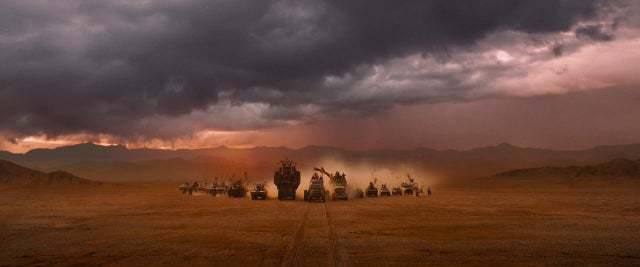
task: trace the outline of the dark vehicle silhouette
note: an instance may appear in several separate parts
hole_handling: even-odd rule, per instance
[[[179,185],[178,189],[184,194],[185,194],[189,191],[190,187],[190,184],[187,182],[184,183]]]
[[[230,186],[227,192],[228,196],[231,197],[236,198],[240,198],[245,197],[246,193],[246,191],[245,187],[242,183],[241,181],[237,181]]]
[[[264,184],[263,183],[259,183],[257,184],[256,184],[254,189],[250,192],[251,198],[253,200],[266,200],[267,198],[267,192]]]
[[[401,185],[402,186],[404,195],[413,195],[416,191],[417,187],[417,183],[415,183],[414,179],[408,174],[407,173],[408,181],[404,181]]]
[[[330,178],[329,182],[331,187],[333,188],[333,192],[331,194],[331,200],[348,200],[347,183],[346,176],[343,172],[342,174],[336,171],[333,175],[329,173],[322,167],[319,168],[314,168],[314,170],[318,171],[326,175]]]
[[[284,160],[280,162],[281,166],[274,174],[274,184],[276,185],[278,192],[278,200],[295,200],[296,196],[296,191],[300,183],[300,172],[296,168],[295,164],[290,160]]]
[[[310,202],[326,202],[326,196],[328,195],[328,191],[325,190],[323,178],[316,173],[314,173],[311,180],[308,190],[304,190],[304,200]]]
[[[391,192],[388,188],[386,184],[382,184],[381,187],[380,192],[380,196],[391,196]]]
[[[375,183],[371,182],[370,183],[366,190],[366,196],[369,197],[378,197],[378,188],[373,184]]]

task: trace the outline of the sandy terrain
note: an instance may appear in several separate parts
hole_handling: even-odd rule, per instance
[[[640,265],[640,185],[630,184],[604,190],[600,187],[543,189],[537,188],[437,188],[431,198],[404,197],[320,203],[257,201],[200,195],[190,197],[180,194],[174,185],[115,186],[107,185],[81,192],[65,189],[22,189],[0,188],[0,265],[92,265],[171,265],[320,266],[425,265],[429,264],[444,265],[578,265],[585,264],[608,265]]]

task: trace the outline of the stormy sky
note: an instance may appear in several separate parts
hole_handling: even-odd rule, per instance
[[[464,148],[507,142],[527,146],[572,149],[596,145],[640,142],[640,79],[637,73],[640,60],[640,3],[632,0],[446,0],[392,1],[364,0],[339,1],[301,0],[282,1],[142,0],[60,1],[0,0],[0,149],[15,151],[89,141],[154,147],[279,146],[331,145],[352,148],[405,147]]]

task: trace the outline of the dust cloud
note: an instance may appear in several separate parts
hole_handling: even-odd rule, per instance
[[[328,173],[333,174],[337,171],[345,174],[349,188],[354,189],[358,188],[363,190],[368,186],[370,182],[374,182],[379,188],[381,184],[385,184],[390,188],[398,186],[403,182],[408,180],[408,174],[412,177],[419,186],[432,186],[438,183],[440,179],[437,175],[423,169],[410,164],[406,164],[380,165],[366,161],[362,161],[357,163],[351,163],[331,157],[328,157],[321,160],[313,166],[307,166],[301,169],[301,181],[300,188],[308,188],[310,179],[314,172],[314,167],[323,167]],[[332,190],[331,186],[328,182],[328,178],[325,174],[325,186],[327,186],[328,190]],[[298,194],[301,195],[304,190],[299,190]]]

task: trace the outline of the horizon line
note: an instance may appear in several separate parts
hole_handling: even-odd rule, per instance
[[[128,151],[141,150],[177,151],[186,150],[228,149],[239,150],[248,150],[264,148],[271,149],[277,149],[300,150],[317,147],[318,148],[328,148],[346,151],[362,152],[367,151],[385,150],[398,151],[407,151],[424,149],[441,152],[452,151],[457,151],[461,152],[487,148],[506,147],[510,147],[522,149],[532,149],[562,152],[583,151],[590,150],[601,147],[622,146],[627,146],[640,145],[640,143],[612,144],[608,144],[594,145],[587,148],[579,149],[557,149],[541,147],[531,147],[514,145],[507,142],[503,142],[492,145],[478,146],[466,149],[457,149],[453,148],[445,149],[436,149],[424,146],[418,146],[410,148],[394,148],[390,147],[370,148],[345,148],[337,146],[313,144],[299,147],[277,146],[268,146],[264,145],[258,146],[230,146],[224,145],[195,148],[174,148],[152,147],[130,147],[125,144],[103,144],[92,142],[83,142],[79,143],[48,148],[36,148],[23,152],[14,152],[7,150],[0,150],[0,152],[4,152],[17,155],[24,155],[34,151],[45,150],[55,150],[80,146],[85,145],[90,145],[107,148],[114,147],[122,147]]]

